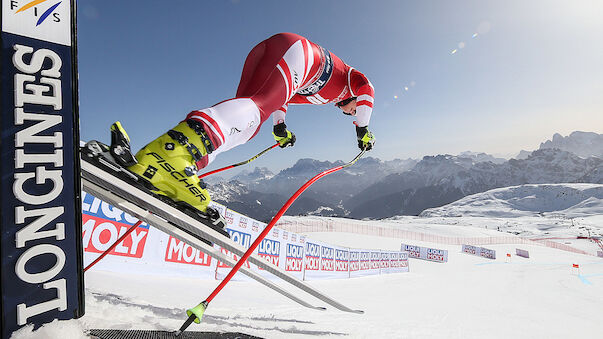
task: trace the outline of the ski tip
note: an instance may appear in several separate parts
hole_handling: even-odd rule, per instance
[[[360,314],[364,314],[364,311],[362,310],[354,310],[353,313]]]
[[[328,309],[325,307],[317,307],[314,309],[322,311],[326,311]]]

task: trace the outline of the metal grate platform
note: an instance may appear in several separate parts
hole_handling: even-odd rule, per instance
[[[99,339],[262,339],[262,338],[245,334],[239,333],[202,332],[192,331],[186,331],[177,336],[176,337],[175,332],[152,330],[126,330],[104,329],[90,329],[89,334],[92,338]]]

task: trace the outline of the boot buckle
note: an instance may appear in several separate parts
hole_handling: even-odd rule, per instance
[[[194,144],[190,144],[187,137],[182,133],[178,131],[173,130],[169,130],[167,133],[172,139],[176,141],[183,146],[185,146],[187,150],[192,156],[195,163],[195,166],[199,171],[200,169],[197,164],[203,157],[201,152]]]

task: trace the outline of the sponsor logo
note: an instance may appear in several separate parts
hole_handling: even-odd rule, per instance
[[[68,164],[64,164],[64,143],[69,143],[71,127],[64,122],[64,115],[70,114],[70,106],[63,108],[63,95],[70,95],[61,89],[66,78],[62,69],[63,61],[57,53],[49,49],[35,49],[27,45],[14,44],[12,58],[4,57],[2,67],[10,66],[10,60],[16,71],[12,73],[3,69],[2,85],[7,92],[12,89],[14,107],[2,106],[4,119],[7,113],[14,116],[14,126],[10,126],[9,118],[2,121],[3,136],[14,133],[14,137],[2,136],[2,142],[10,141],[2,146],[5,151],[11,149],[14,141],[14,155],[5,154],[3,161],[12,162],[8,172],[2,172],[6,190],[3,194],[3,204],[15,207],[3,210],[2,241],[3,253],[8,253],[11,257],[3,257],[2,281],[3,299],[10,297],[11,301],[24,301],[16,306],[16,319],[18,325],[25,325],[29,318],[50,311],[65,311],[73,302],[67,299],[76,278],[75,269],[67,266],[75,264],[75,252],[69,250],[75,243],[69,232],[73,227],[73,220],[65,216],[66,208],[74,214],[72,197],[73,178],[69,178],[69,170],[72,159],[67,158]],[[14,286],[21,286],[24,295],[9,295],[5,291]],[[10,301],[2,300],[3,315],[15,310],[4,308]],[[10,321],[4,317],[2,327],[13,325],[12,315]],[[6,281],[8,269],[14,281]],[[3,48],[7,55],[11,52],[9,48]],[[6,268],[14,263],[14,271]],[[14,235],[13,241],[5,240]],[[3,9],[8,1],[2,1]],[[19,300],[23,296],[27,296],[27,300]],[[3,14],[3,33],[5,31]]]
[[[335,252],[335,270],[338,271],[346,271],[346,273],[349,269],[349,260],[348,260],[350,251],[342,250],[336,249]]]
[[[227,232],[229,233],[231,240],[245,248],[249,248],[251,244],[251,235],[240,231],[229,228],[226,228]],[[236,262],[240,258],[229,251],[225,249],[221,248],[222,253],[227,254],[231,258],[233,258]],[[231,267],[226,264],[220,261],[219,260],[218,265],[219,268]],[[246,267],[250,267],[248,261],[245,262]]]
[[[99,253],[103,253],[121,237],[132,226],[87,215],[84,215],[82,228],[83,238],[83,247],[86,252]],[[148,229],[138,228],[133,231],[113,249],[108,254],[128,257],[141,258],[143,254],[148,233]]]
[[[83,213],[94,217],[118,222],[130,225],[134,225],[138,220],[138,219],[107,203],[85,192],[82,192],[82,209]],[[145,223],[143,223],[138,227],[147,229],[150,227]]]
[[[279,229],[275,228],[272,231],[272,237],[274,238],[278,238],[279,236]]]
[[[242,228],[247,228],[247,218],[245,217],[241,217],[239,221],[239,227]]]
[[[52,22],[61,22],[61,18],[59,13],[55,13],[55,11],[62,1],[57,2],[53,1],[47,4],[51,6],[42,12],[38,9],[37,5],[47,2],[47,0],[35,0],[25,4],[16,10],[15,15],[24,12],[33,12],[34,17],[37,18],[36,23],[36,27],[40,25],[50,17]],[[8,2],[10,2],[11,10],[16,9],[19,5],[19,1],[13,0]]]
[[[380,268],[389,268],[390,266],[390,257],[389,253],[381,253],[380,266]]]
[[[259,222],[255,221],[252,224],[252,231],[254,232],[258,232],[260,227],[260,226]]]
[[[360,252],[360,269],[362,270],[366,270],[370,269],[370,252]]]
[[[443,262],[445,261],[445,257],[446,251],[437,249],[433,249],[429,248],[427,250],[427,260],[429,260]]]
[[[431,254],[442,255],[442,257],[445,253],[445,251],[444,250],[434,249],[428,248],[427,251],[428,255],[430,252]]]
[[[480,255],[480,256],[491,259],[495,259],[495,251],[493,250],[487,249],[485,248],[481,248]]]
[[[227,230],[230,235],[231,240],[245,248],[249,248],[251,244],[251,236],[250,234],[235,230],[228,228],[227,229]]]
[[[321,255],[322,253],[321,262],[321,270],[326,271],[333,271],[335,268],[335,252],[334,248],[323,246],[321,246]]]
[[[319,270],[320,268],[320,260],[321,246],[316,244],[311,243],[307,242],[309,243],[306,243],[306,262],[305,269],[308,270]]]
[[[476,247],[470,245],[466,245],[463,250],[466,253],[472,254],[476,254],[477,252],[477,251]]]
[[[225,214],[225,218],[228,224],[230,225],[234,223],[234,213],[232,211],[228,210],[226,210]]]
[[[403,248],[403,250],[408,252],[409,257],[416,258],[421,258],[421,253],[420,255],[421,249],[419,246],[408,245],[404,245]]]
[[[371,269],[376,269],[380,268],[381,257],[381,253],[379,252],[371,252],[371,261],[370,259],[371,265]]]
[[[200,187],[193,183],[189,182],[189,177],[182,173],[178,171],[162,157],[158,154],[154,152],[150,152],[145,155],[154,157],[156,160],[156,164],[167,172],[182,185],[201,202],[205,201],[207,198],[202,192]],[[154,167],[149,165],[143,175],[144,176],[150,179],[153,177],[158,169]]]
[[[351,259],[349,263],[349,270],[352,271],[356,271],[360,270],[360,261],[358,259],[354,260]]]
[[[164,260],[167,262],[172,262],[186,264],[205,266],[210,266],[212,258],[206,254],[184,242],[170,236],[169,238],[165,256]]]
[[[232,127],[230,131],[229,135],[233,135],[237,133],[239,133],[242,131],[237,128],[233,127]]]
[[[284,240],[288,240],[288,231],[283,231],[283,238]]]
[[[444,256],[442,255],[428,253],[427,256],[427,260],[438,261],[444,261]]]
[[[303,247],[301,246],[291,244],[287,244],[286,255],[286,271],[297,271],[301,272],[303,263]]]
[[[396,252],[394,252],[390,254],[390,259],[391,259],[390,263],[390,267],[393,268],[399,268],[400,266],[400,253]]]
[[[279,267],[280,247],[280,242],[278,241],[267,239],[263,239],[258,248],[258,255],[263,258],[264,258],[269,262]]]
[[[299,242],[303,244],[304,242],[305,244],[306,237],[304,236],[300,236]]]
[[[291,242],[296,242],[297,240],[297,235],[294,233],[292,233],[291,236]]]

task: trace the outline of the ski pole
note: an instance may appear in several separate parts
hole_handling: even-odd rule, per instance
[[[132,226],[120,237],[106,250],[96,259],[94,261],[84,268],[84,272],[86,271],[93,266],[107,255],[112,249],[116,247],[118,243],[119,243],[143,222],[140,220],[137,222]]]
[[[352,165],[361,157],[365,154],[366,150],[362,150],[354,159],[346,164],[342,165],[323,171],[312,178],[297,190],[287,201],[260,234],[250,247],[239,260],[215,290],[202,302],[193,308],[186,311],[189,317],[176,333],[176,336],[180,335],[193,321],[196,323],[200,323],[205,310],[211,301],[223,288],[230,280],[253,252],[275,224],[298,197],[310,186],[319,179],[334,172],[335,172]]]
[[[256,155],[249,159],[245,161],[232,165],[228,166],[208,172],[198,176],[200,177],[198,178],[203,178],[210,175],[229,169],[249,163],[256,159],[265,153],[279,145],[278,141],[277,143],[265,149]]]

